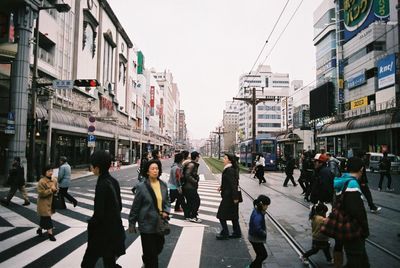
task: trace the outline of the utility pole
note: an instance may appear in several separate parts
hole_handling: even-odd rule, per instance
[[[256,94],[257,90],[254,86],[251,91],[252,93],[251,97],[245,98],[238,98],[234,97],[233,100],[238,100],[243,101],[250,105],[252,105],[252,163],[254,163],[256,152],[256,107],[258,103],[270,100],[271,99],[265,98],[257,98]],[[245,93],[250,92],[245,89]],[[263,92],[263,87],[261,91]]]
[[[212,144],[213,140],[211,138],[206,141],[210,142],[210,157],[212,157]]]
[[[218,158],[220,161],[221,147],[221,135],[226,133],[228,132],[221,131],[221,127],[219,127],[218,130],[218,132],[211,132],[218,135]]]

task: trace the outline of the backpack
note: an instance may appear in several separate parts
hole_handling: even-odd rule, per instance
[[[310,198],[312,203],[317,203],[318,201],[323,202],[332,202],[334,194],[333,179],[333,177],[329,176],[325,177],[327,178],[322,179],[321,174],[316,174],[315,180],[312,186],[312,189]],[[328,171],[323,173],[327,173],[323,175],[327,175],[332,173]]]

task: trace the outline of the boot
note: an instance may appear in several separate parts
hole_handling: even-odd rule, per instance
[[[337,251],[333,252],[334,262],[334,267],[337,268],[341,268],[343,265],[343,252],[335,252]]]
[[[52,241],[56,241],[56,239],[54,235],[49,233],[48,234],[49,240]]]

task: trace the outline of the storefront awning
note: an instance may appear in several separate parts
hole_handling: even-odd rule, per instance
[[[336,136],[354,133],[366,132],[380,130],[390,128],[400,128],[400,112],[394,113],[387,113],[379,114],[371,116],[367,116],[359,118],[347,120],[346,121],[328,125],[324,126],[321,131],[318,135],[318,137],[323,137]]]

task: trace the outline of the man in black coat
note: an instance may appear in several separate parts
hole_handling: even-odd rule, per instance
[[[21,166],[20,161],[20,157],[15,157],[13,162],[12,167],[9,172],[8,184],[10,185],[10,189],[8,194],[7,197],[1,200],[1,203],[7,206],[9,205],[12,198],[15,194],[17,190],[19,190],[23,196],[24,200],[23,206],[26,206],[30,204],[30,202],[25,187],[24,168]]]
[[[96,151],[91,157],[91,169],[98,178],[95,191],[94,206],[94,211],[93,215],[88,222],[88,245],[80,267],[87,268],[94,268],[98,259],[103,258],[104,267],[121,267],[116,264],[116,257],[125,254],[125,231],[122,222],[121,216],[122,204],[120,192],[120,187],[118,181],[110,175],[108,171],[111,165],[111,157],[106,151]]]
[[[314,166],[315,170],[311,190],[310,200],[313,204],[317,204],[319,202],[327,203],[331,203],[333,199],[334,191],[333,184],[334,176],[330,170],[327,165],[328,157],[324,154],[315,154],[314,161]]]
[[[293,174],[295,166],[295,162],[294,158],[290,155],[287,155],[286,158],[287,159],[286,164],[285,170],[286,176],[286,178],[283,185],[285,187],[289,186],[287,185],[289,180],[293,183],[294,186],[298,186],[297,185],[294,179]]]

